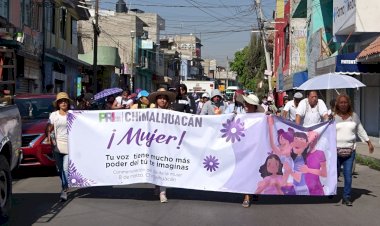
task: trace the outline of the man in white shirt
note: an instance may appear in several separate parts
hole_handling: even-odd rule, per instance
[[[302,93],[298,92],[296,92],[293,97],[293,100],[287,102],[283,110],[283,112],[282,114],[283,118],[288,119],[294,122],[295,122],[296,118],[296,114],[297,108],[299,104],[303,97]]]
[[[328,111],[326,106],[323,100],[318,100],[318,96],[316,91],[310,91],[307,98],[303,99],[299,104],[297,108],[296,115],[296,123],[305,127],[309,127],[317,124],[321,122],[323,117],[324,121],[328,120]]]

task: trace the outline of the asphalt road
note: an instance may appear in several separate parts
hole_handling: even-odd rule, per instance
[[[178,189],[173,188],[167,190],[169,203],[161,204],[154,194],[152,185],[141,184],[119,187],[95,187],[71,191],[68,202],[59,202],[59,179],[51,169],[31,170],[21,170],[14,175],[13,200],[12,213],[9,225],[107,225],[123,225],[140,226],[155,225],[159,226],[182,225],[200,226],[213,225],[221,226],[242,225],[309,225],[378,225],[380,210],[380,173],[365,166],[358,165],[356,169],[358,173],[353,180],[353,193],[354,203],[353,208],[341,205],[342,181],[338,186],[338,195],[331,199],[324,197],[295,197],[261,196],[258,202],[248,208],[241,207],[242,194],[221,193]]]

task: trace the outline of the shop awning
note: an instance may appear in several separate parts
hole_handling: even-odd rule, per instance
[[[349,74],[370,73],[376,73],[380,72],[380,69],[379,64],[372,64],[374,63],[368,64],[360,62],[357,62],[356,58],[358,57],[359,53],[360,52],[353,52],[355,53],[341,54],[336,56],[336,72],[340,73]]]
[[[357,57],[357,61],[360,62],[380,62],[380,36],[371,43],[365,49],[361,51]]]
[[[298,72],[293,75],[293,88],[299,87],[301,85],[306,81],[308,80],[308,72],[306,71],[300,71],[302,72]]]

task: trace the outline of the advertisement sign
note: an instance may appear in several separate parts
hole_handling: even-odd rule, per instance
[[[349,34],[349,32],[345,32],[343,30],[349,28],[350,31],[355,29],[356,13],[356,0],[334,0],[333,3],[333,33],[338,35],[340,31],[344,32],[344,34]]]
[[[82,78],[83,77],[79,76],[77,78],[77,82],[76,85],[77,85],[76,89],[77,87],[76,92],[77,96],[79,96],[81,94],[82,88]]]
[[[146,40],[141,40],[141,48],[144,49],[153,49],[153,41],[148,39]]]

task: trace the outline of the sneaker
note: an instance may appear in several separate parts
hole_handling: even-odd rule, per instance
[[[250,201],[248,200],[244,200],[242,204],[243,207],[246,208],[250,207]]]
[[[167,203],[168,201],[167,196],[166,198],[166,193],[165,192],[161,192],[159,196],[160,196],[160,202],[163,203]]]
[[[62,190],[60,197],[61,201],[66,201],[67,199],[67,191],[66,190]]]
[[[342,203],[344,205],[348,206],[352,206],[353,205],[351,201],[350,202],[349,198],[343,198]]]

